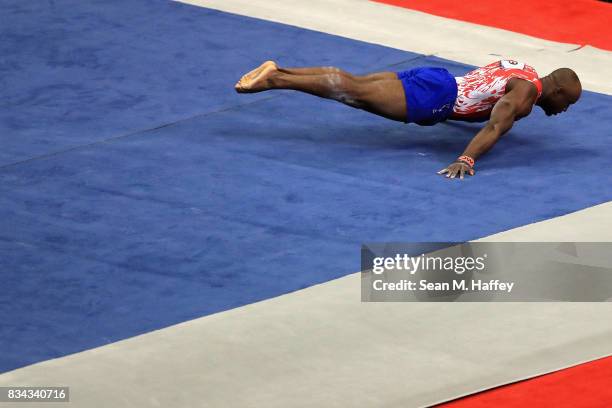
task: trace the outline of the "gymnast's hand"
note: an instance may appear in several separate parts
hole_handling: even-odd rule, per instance
[[[475,174],[473,167],[466,163],[460,161],[456,161],[440,171],[436,174],[444,175],[445,173],[447,178],[456,178],[458,174],[460,179],[463,179],[466,173],[472,176]]]

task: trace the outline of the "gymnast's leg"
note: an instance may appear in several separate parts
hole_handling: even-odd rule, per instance
[[[396,73],[392,72],[379,72],[361,76],[354,75],[335,67],[319,67],[297,68],[283,68],[277,67],[279,71],[289,74],[298,75],[316,75],[337,73],[349,77],[354,80],[359,81],[386,80],[393,79],[397,79]]]
[[[324,98],[336,100],[349,106],[367,111],[389,119],[400,121],[406,121],[406,104],[403,86],[395,73],[389,72],[376,73],[364,76],[356,76],[334,67],[302,68],[279,68],[273,61],[267,61],[256,69],[243,76],[236,86],[236,91],[242,93],[252,93],[265,91],[273,89],[289,89],[307,93]]]

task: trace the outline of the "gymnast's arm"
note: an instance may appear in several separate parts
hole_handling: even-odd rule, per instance
[[[462,179],[466,172],[472,176],[474,173],[473,166],[468,163],[469,159],[475,160],[491,149],[500,138],[504,134],[511,129],[515,121],[529,114],[537,97],[537,91],[533,85],[527,81],[516,79],[508,88],[507,92],[494,106],[488,123],[482,128],[470,142],[457,162],[440,171],[439,174],[446,173],[446,177],[454,178],[459,174]]]

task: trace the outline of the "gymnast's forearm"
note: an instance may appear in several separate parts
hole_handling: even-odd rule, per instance
[[[489,151],[495,144],[499,139],[502,135],[492,125],[487,124],[470,142],[464,151],[462,155],[469,156],[475,160]]]
[[[515,118],[515,110],[513,105],[502,103],[495,107],[490,120],[485,127],[483,127],[471,141],[464,151],[463,155],[471,157],[475,160],[489,151],[495,145],[502,135],[512,128]]]

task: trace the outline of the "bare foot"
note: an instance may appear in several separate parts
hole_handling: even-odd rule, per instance
[[[266,86],[266,81],[271,74],[279,70],[277,64],[273,61],[265,61],[262,65],[243,76],[235,85],[235,90],[240,93],[250,93],[259,92],[267,89]]]

